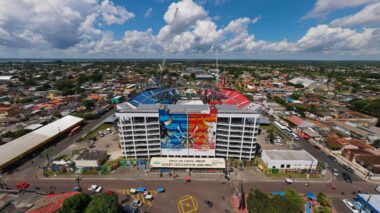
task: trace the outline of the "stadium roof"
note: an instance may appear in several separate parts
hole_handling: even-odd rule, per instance
[[[75,126],[83,121],[83,119],[75,116],[68,115],[34,131],[27,134],[0,146],[0,168],[2,168],[13,162],[19,158],[25,155],[30,151],[35,149],[44,144],[48,142],[55,137]]]

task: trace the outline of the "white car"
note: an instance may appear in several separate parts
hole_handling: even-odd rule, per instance
[[[380,193],[380,185],[378,185],[375,190]]]
[[[91,187],[87,189],[90,191],[95,192],[97,192],[98,193],[102,191],[102,187],[97,185],[91,185]]]
[[[134,194],[138,191],[134,188],[131,188],[130,191],[130,192]]]
[[[149,193],[150,194],[147,194],[143,197],[147,200],[149,200],[153,199],[153,195]]]
[[[132,206],[135,207],[141,207],[143,203],[141,203],[143,202],[137,199],[134,199],[132,203]]]
[[[349,200],[345,199],[342,200],[343,202],[347,207],[348,208],[350,209],[352,213],[359,213],[359,212],[356,208]]]
[[[334,168],[333,167],[332,171],[334,175],[335,176],[339,176],[339,172],[338,169]]]

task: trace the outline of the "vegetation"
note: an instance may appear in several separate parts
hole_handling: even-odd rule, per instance
[[[60,213],[80,213],[84,212],[84,211],[89,204],[91,200],[91,198],[89,195],[82,193],[80,193],[64,200],[64,201],[62,204],[62,208],[60,209]]]
[[[373,146],[378,149],[380,148],[380,139],[379,139],[375,141],[374,141],[372,145]]]
[[[118,213],[122,212],[122,209],[120,204],[119,204],[117,195],[115,194],[110,195],[105,193],[96,196],[92,198],[91,202],[90,202],[85,211],[85,213],[106,213],[104,212],[111,213]]]
[[[299,213],[304,212],[305,208],[305,203],[304,199],[293,190],[291,189],[287,189],[283,197],[277,196],[270,197],[259,190],[255,190],[254,193],[250,192],[248,196],[247,205],[248,210],[253,213]]]
[[[317,194],[317,200],[320,204],[320,208],[317,209],[317,212],[320,213],[332,213],[332,211],[330,207],[331,207],[331,202],[326,195],[322,192],[321,192]]]
[[[359,99],[355,99],[350,102],[350,109],[364,113],[368,114],[373,116],[380,117],[380,98],[376,98],[378,99],[367,99],[363,100]]]
[[[14,139],[22,136],[32,131],[33,130],[24,129],[20,129],[18,130],[14,131],[16,132],[11,132],[9,131],[2,135],[3,138],[10,138]]]

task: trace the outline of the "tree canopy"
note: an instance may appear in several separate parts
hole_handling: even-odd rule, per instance
[[[62,204],[62,208],[60,209],[60,213],[80,213],[84,212],[84,211],[90,202],[91,201],[91,197],[89,195],[82,193],[80,193],[66,199],[64,201]]]
[[[247,207],[250,212],[255,213],[300,213],[304,212],[305,208],[305,203],[304,199],[293,190],[292,189],[288,189],[283,197],[279,196],[275,196],[271,197],[264,193],[259,190],[255,190],[254,193],[249,193],[247,201]]]
[[[85,213],[105,213],[103,212],[112,213],[118,213],[122,212],[122,210],[121,206],[118,202],[118,199],[116,194],[108,195],[110,194],[103,193],[101,194],[93,197],[93,198],[87,207],[85,211]]]

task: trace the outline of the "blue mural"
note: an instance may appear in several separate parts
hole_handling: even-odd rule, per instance
[[[160,130],[161,144],[161,148],[166,149],[187,149],[187,133],[188,123],[187,114],[169,114],[166,109],[160,109],[159,112]]]

